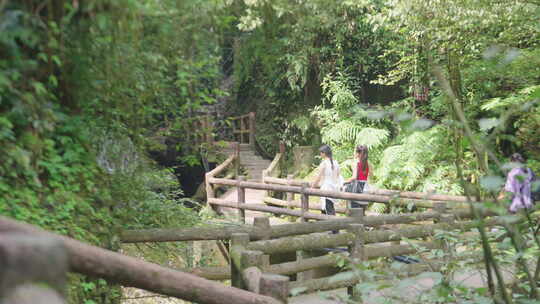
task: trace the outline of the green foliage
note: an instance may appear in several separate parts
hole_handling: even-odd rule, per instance
[[[191,114],[223,95],[216,84],[220,76],[218,37],[212,26],[218,23],[218,16],[211,14],[221,7],[216,2],[200,1],[176,1],[123,0],[86,2],[54,1],[42,4],[38,1],[12,1],[0,3],[0,144],[3,152],[0,156],[0,214],[41,226],[46,229],[114,250],[118,249],[116,234],[119,228],[133,227],[190,226],[200,221],[195,212],[186,207],[181,188],[170,170],[157,169],[147,157],[147,147],[157,147],[150,139],[160,128],[166,132],[182,134],[192,130]],[[111,285],[79,276],[72,276],[70,301],[74,303],[118,303],[120,294]],[[189,25],[178,32],[179,24]],[[188,154],[194,150],[184,149],[182,153]]]

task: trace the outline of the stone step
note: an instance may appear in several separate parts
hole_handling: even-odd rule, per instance
[[[264,160],[242,160],[241,158],[240,163],[243,164],[247,164],[260,165],[264,165],[268,166],[272,163]]]
[[[240,157],[240,161],[243,162],[266,162],[270,163],[271,162],[267,160],[259,157],[250,157],[248,158],[244,157]]]
[[[240,165],[243,167],[246,167],[260,169],[264,169],[268,168],[268,165],[266,164],[262,164],[248,163],[244,163]]]

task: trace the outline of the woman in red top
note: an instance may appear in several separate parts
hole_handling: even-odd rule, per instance
[[[356,193],[360,193],[364,192],[364,189],[368,179],[369,174],[368,151],[367,146],[363,145],[358,145],[356,148],[356,157],[358,161],[356,165],[353,168],[353,173],[351,178],[345,181],[349,183],[354,181],[359,184],[356,189]],[[354,208],[359,207],[361,205],[351,200],[351,207]]]

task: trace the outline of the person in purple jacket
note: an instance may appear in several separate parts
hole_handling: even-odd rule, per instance
[[[524,158],[518,153],[514,153],[509,160],[518,165],[508,172],[504,191],[511,193],[511,203],[508,209],[510,213],[516,213],[519,209],[530,208],[533,206],[533,202],[531,194],[531,185],[534,178],[534,174],[531,169],[526,167]]]

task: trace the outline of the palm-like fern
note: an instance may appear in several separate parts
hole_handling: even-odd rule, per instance
[[[378,186],[385,188],[407,190],[434,191],[452,193],[459,193],[461,189],[454,181],[456,180],[452,164],[438,159],[438,155],[448,147],[445,144],[445,130],[441,127],[435,127],[429,130],[421,132],[416,132],[404,138],[401,144],[389,147],[383,151],[381,159],[375,171]]]
[[[326,126],[322,131],[322,138],[324,142],[338,144],[350,144],[354,145],[363,144],[368,146],[368,148],[374,148],[381,145],[387,141],[389,134],[388,130],[366,127],[359,123],[349,119],[343,120],[337,123]]]

